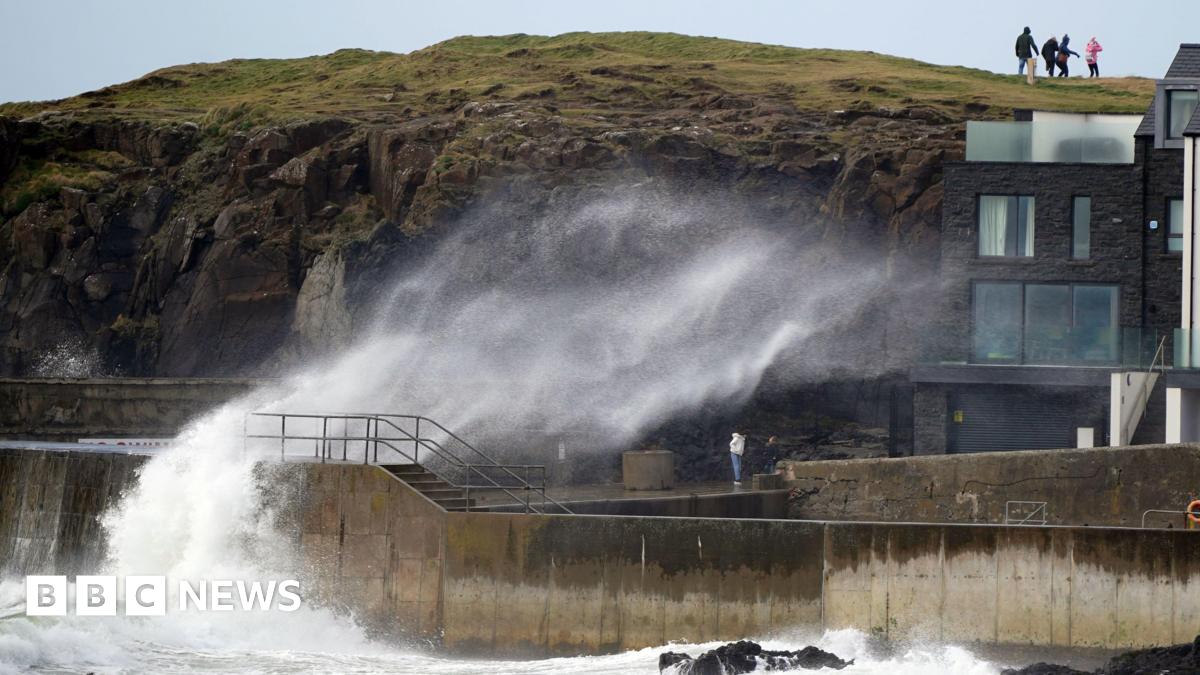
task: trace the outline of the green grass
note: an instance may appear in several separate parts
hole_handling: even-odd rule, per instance
[[[96,190],[114,178],[114,171],[130,166],[131,162],[116,152],[88,150],[72,152],[60,152],[49,158],[25,158],[0,187],[0,217],[17,215],[29,205],[55,197],[63,187]]]
[[[803,49],[666,33],[570,33],[552,37],[521,35],[456,38],[407,54],[345,49],[328,55],[286,60],[242,59],[213,64],[193,64],[165,68],[133,81],[61,101],[0,105],[0,113],[22,116],[45,110],[66,110],[194,120],[213,132],[328,113],[366,120],[444,112],[465,100],[532,99],[551,103],[564,111],[601,108],[620,112],[679,108],[696,96],[718,93],[783,100],[805,111],[826,111],[855,106],[927,105],[962,116],[965,103],[985,108],[974,116],[1000,116],[1015,108],[1101,112],[1144,112],[1153,91],[1153,81],[1142,78],[1043,80],[1031,88],[1021,78],[961,67],[934,66],[913,60],[865,52]]]

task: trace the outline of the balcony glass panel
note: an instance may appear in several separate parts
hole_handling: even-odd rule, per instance
[[[1140,121],[1133,116],[1128,120],[1105,119],[1101,121],[1082,119],[1078,121],[1048,120],[1029,122],[968,122],[966,160],[971,161],[1087,163],[1107,163],[1124,164],[1134,162],[1134,133]]]

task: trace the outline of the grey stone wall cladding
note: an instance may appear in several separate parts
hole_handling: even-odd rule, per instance
[[[943,454],[947,452],[946,426],[948,409],[947,390],[946,385],[931,383],[915,383],[914,388],[914,443],[913,454]]]
[[[1151,138],[1138,140],[1138,162],[1145,167],[1143,219],[1145,311],[1146,325],[1154,327],[1162,334],[1170,336],[1181,321],[1181,285],[1182,261],[1180,253],[1167,253],[1167,206],[1170,199],[1181,198],[1183,193],[1183,165],[1182,150],[1153,149]],[[1148,223],[1154,219],[1160,224],[1156,231],[1149,230]],[[1169,363],[1173,352],[1169,348],[1166,355]]]
[[[946,165],[942,236],[942,282],[946,297],[948,344],[952,353],[945,356],[965,360],[969,354],[971,335],[971,281],[982,280],[1112,283],[1121,285],[1120,320],[1122,325],[1140,325],[1142,316],[1142,221],[1141,174],[1138,165],[977,163],[958,162]],[[978,254],[978,198],[982,195],[1032,195],[1035,199],[1034,257],[1028,258],[981,258]],[[1073,198],[1086,195],[1092,199],[1091,250],[1088,260],[1071,259]]]

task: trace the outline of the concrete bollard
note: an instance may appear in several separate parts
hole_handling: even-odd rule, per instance
[[[664,450],[649,450],[645,451],[631,451],[623,453],[622,464],[624,486],[626,490],[663,490],[672,489],[674,484],[674,456],[672,452]]]

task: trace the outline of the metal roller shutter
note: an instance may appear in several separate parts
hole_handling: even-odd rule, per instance
[[[950,397],[950,452],[976,452],[1006,450],[1073,448],[1075,441],[1069,401],[1064,397],[1023,395],[1017,392],[992,389],[957,393]]]

